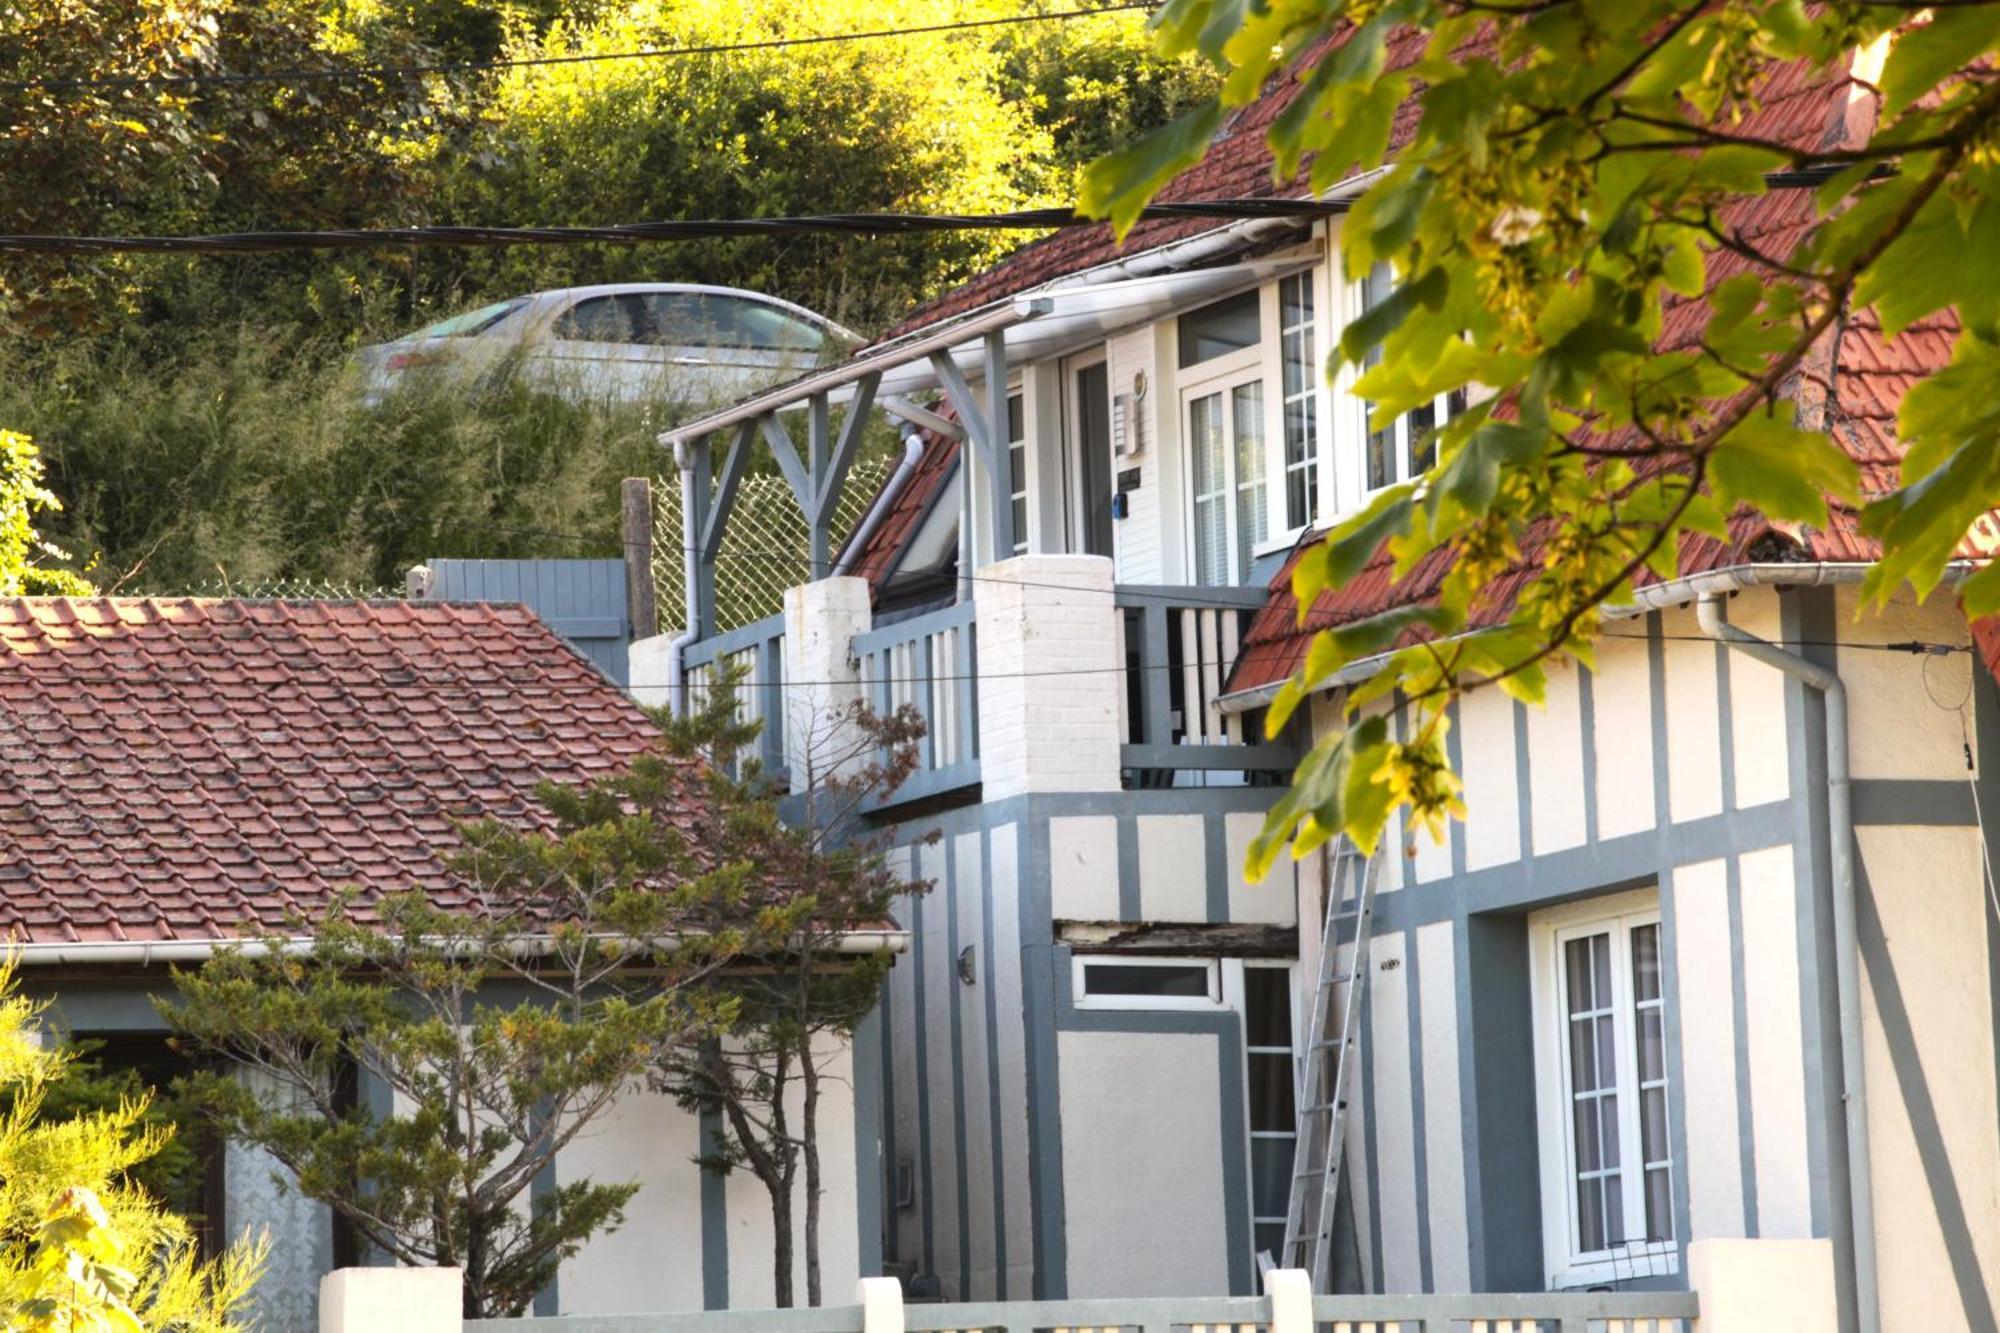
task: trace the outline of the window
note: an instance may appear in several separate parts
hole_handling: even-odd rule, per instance
[[[642,341],[642,333],[647,323],[647,312],[637,295],[607,295],[582,300],[563,314],[556,324],[556,336],[562,340],[616,343],[634,343]]]
[[[1249,1120],[1253,1253],[1280,1254],[1288,1214],[1296,1138],[1291,969],[1287,966],[1245,962],[1243,1011]]]
[[[1177,323],[1179,367],[1183,369],[1238,351],[1258,345],[1261,335],[1261,300],[1259,291],[1254,289],[1197,309],[1179,317]]]
[[[1246,582],[1256,547],[1267,537],[1267,501],[1263,381],[1253,378],[1226,387],[1190,395],[1187,400],[1188,441],[1193,477],[1196,579],[1200,584],[1216,586]]]
[[[1279,285],[1280,339],[1286,528],[1295,530],[1310,524],[1316,518],[1319,468],[1318,414],[1318,378],[1315,341],[1312,271],[1282,279]]]
[[[684,322],[656,317],[655,325],[659,341],[761,351],[788,352],[811,358],[819,353],[825,340],[822,331],[776,306],[743,298],[703,294],[693,298],[699,301],[699,316]]]
[[[1014,555],[1024,554],[1028,549],[1028,487],[1024,400],[1021,392],[1013,392],[1007,397],[1006,416]]]
[[[485,306],[447,319],[422,329],[411,338],[430,338],[474,336],[486,330],[521,307],[525,302],[519,299]]]
[[[1182,1008],[1212,1009],[1220,1005],[1219,968],[1214,960],[1134,958],[1099,955],[1074,955],[1073,960],[1073,996],[1077,1008],[1175,1009]]]
[[[1648,895],[1621,895],[1610,904],[1581,904],[1551,915],[1536,950],[1543,983],[1538,986],[1537,1057],[1552,1111],[1544,1113],[1544,1215],[1551,1282],[1567,1286],[1673,1270],[1675,1231],[1660,918]]]
[[[1378,429],[1367,430],[1364,465],[1367,491],[1371,492],[1420,476],[1435,463],[1436,449],[1432,431],[1466,408],[1465,392],[1457,390],[1423,406],[1416,407]],[[1392,272],[1387,264],[1378,264],[1360,285],[1360,304],[1365,310],[1388,298],[1395,286]],[[1364,361],[1364,369],[1380,364],[1381,352],[1379,346],[1370,350]]]

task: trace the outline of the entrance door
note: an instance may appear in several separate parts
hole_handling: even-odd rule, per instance
[[[1101,357],[1091,364],[1076,366],[1072,371],[1070,425],[1072,463],[1076,486],[1082,554],[1113,556],[1112,496],[1113,492],[1111,422],[1108,365]]]

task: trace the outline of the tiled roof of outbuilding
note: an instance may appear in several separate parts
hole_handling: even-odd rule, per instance
[[[547,826],[534,790],[539,781],[578,782],[620,771],[654,740],[654,726],[623,693],[523,607],[489,604],[97,598],[0,600],[0,933],[27,943],[212,941],[319,911],[337,889],[355,885],[365,897],[419,886],[451,906],[465,894],[443,863],[458,842],[456,822],[483,816]]]

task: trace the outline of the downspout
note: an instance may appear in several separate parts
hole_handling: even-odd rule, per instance
[[[1697,598],[1697,624],[1706,635],[1821,692],[1825,700],[1831,888],[1842,1083],[1857,1325],[1859,1333],[1880,1333],[1868,1121],[1865,1095],[1854,857],[1855,840],[1848,752],[1848,720],[1846,689],[1838,673],[1778,647],[1724,621],[1721,594],[1706,591]]]
[[[922,456],[924,443],[919,432],[911,427],[903,435],[904,452],[895,469],[854,532],[847,540],[841,555],[831,571],[835,577],[845,574],[857,555],[908,482]]]
[[[690,713],[685,686],[685,652],[700,637],[696,619],[699,534],[691,534],[689,516],[695,512],[696,484],[689,444],[677,440],[673,446],[676,465],[680,470],[681,524],[685,628],[669,643],[667,684],[670,711],[685,719]]]

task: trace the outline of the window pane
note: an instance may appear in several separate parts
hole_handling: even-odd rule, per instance
[[[1315,518],[1318,463],[1316,353],[1312,313],[1312,274],[1304,274],[1283,280],[1280,285],[1282,393],[1285,468],[1286,527],[1302,527]]]
[[[1261,1138],[1251,1140],[1252,1197],[1253,1215],[1267,1217],[1285,1215],[1289,1201],[1290,1176],[1293,1165],[1293,1137]]]
[[[1237,562],[1233,573],[1236,578],[1247,577],[1255,548],[1267,537],[1267,488],[1265,484],[1265,442],[1262,381],[1254,381],[1231,388],[1236,486]]]
[[[1577,1186],[1578,1216],[1578,1248],[1582,1253],[1605,1249],[1605,1237],[1601,1190],[1598,1180],[1594,1178],[1580,1181]]]
[[[1428,470],[1436,461],[1436,444],[1434,439],[1426,440],[1425,436],[1436,423],[1436,412],[1434,404],[1411,409],[1405,416],[1408,444],[1411,454],[1408,476],[1414,477]]]
[[[614,296],[600,296],[582,301],[572,308],[557,322],[557,336],[563,340],[629,343],[638,341],[639,328],[636,317],[637,311],[633,302]]]
[[[1267,1253],[1276,1259],[1282,1246],[1285,1224],[1281,1222],[1255,1224],[1255,1245],[1258,1252]]]
[[[1139,965],[1087,963],[1084,967],[1085,994],[1093,996],[1135,996],[1181,998],[1205,998],[1210,994],[1209,983],[1210,969],[1206,964],[1154,963]]]
[[[1644,1161],[1648,1164],[1664,1163],[1668,1158],[1666,1095],[1663,1087],[1642,1090],[1641,1097],[1642,1150]]]
[[[1591,1000],[1590,947],[1592,936],[1569,940],[1565,945],[1565,969],[1569,1011],[1572,1015],[1587,1012],[1595,1008]]]
[[[1253,1052],[1247,1056],[1249,1075],[1249,1099],[1252,1130],[1289,1131],[1296,1127],[1293,1106],[1293,1061],[1289,1053],[1271,1054]]]
[[[1227,498],[1223,474],[1222,395],[1210,394],[1189,403],[1189,439],[1195,498],[1195,562],[1198,582],[1211,586],[1230,583],[1227,538]]]
[[[1646,1172],[1646,1223],[1648,1240],[1671,1240],[1674,1236],[1671,1196],[1671,1173],[1666,1167]]]
[[[1624,1221],[1622,1177],[1615,1173],[1604,1177],[1604,1224],[1607,1246],[1622,1245],[1627,1239]]]
[[[1284,326],[1289,327],[1310,321],[1313,314],[1313,274],[1309,272],[1292,276],[1283,280],[1280,285],[1281,322]]]
[[[1602,1157],[1595,1098],[1585,1098],[1575,1102],[1575,1124],[1576,1128],[1575,1147],[1576,1167],[1579,1173],[1594,1172],[1601,1169]]]
[[[1659,961],[1659,925],[1653,924],[1636,928],[1631,933],[1633,960],[1633,993],[1635,1001],[1641,1003],[1661,999]]]
[[[1178,318],[1179,365],[1184,368],[1257,344],[1260,336],[1259,292],[1252,290],[1190,312]]]
[[[1244,970],[1246,1042],[1249,1046],[1291,1048],[1290,996],[1290,973],[1283,967],[1246,966]]]
[[[1657,1009],[1640,1013],[1638,1017],[1638,1069],[1641,1082],[1646,1083],[1664,1080],[1662,1017]]]
[[[410,336],[414,338],[427,338],[473,336],[490,327],[520,307],[523,301],[515,300],[485,306],[431,325]]]

